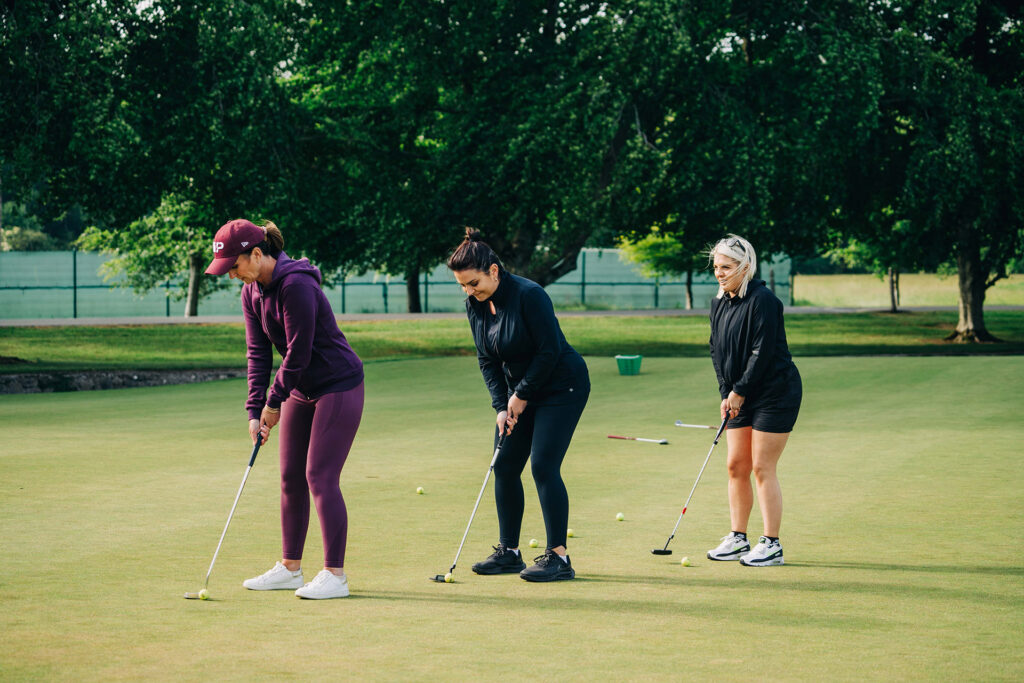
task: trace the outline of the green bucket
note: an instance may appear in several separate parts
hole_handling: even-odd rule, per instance
[[[635,375],[639,374],[642,359],[642,355],[616,355],[615,358],[617,362],[620,375]]]

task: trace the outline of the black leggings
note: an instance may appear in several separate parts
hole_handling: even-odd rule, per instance
[[[548,549],[566,545],[569,506],[568,495],[560,473],[560,468],[576,427],[589,396],[585,393],[580,400],[569,404],[545,406],[528,406],[519,419],[514,431],[507,436],[494,466],[495,492],[499,522],[500,542],[510,548],[518,547],[525,502],[521,476],[527,460],[531,460],[531,468],[538,493],[545,523]],[[498,438],[495,429],[495,444]]]

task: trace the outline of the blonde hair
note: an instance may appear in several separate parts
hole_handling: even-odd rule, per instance
[[[736,294],[741,298],[746,295],[748,283],[752,280],[757,269],[757,260],[755,251],[750,242],[734,234],[730,234],[725,238],[720,240],[708,251],[709,263],[713,268],[715,254],[720,254],[738,263],[738,272],[744,277]],[[720,286],[716,298],[722,298],[725,292]]]

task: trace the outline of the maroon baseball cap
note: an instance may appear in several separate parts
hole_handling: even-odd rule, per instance
[[[214,259],[204,273],[218,276],[227,273],[235,263],[239,255],[249,250],[254,246],[265,240],[266,234],[264,229],[245,219],[236,219],[225,224],[217,232],[213,241]]]

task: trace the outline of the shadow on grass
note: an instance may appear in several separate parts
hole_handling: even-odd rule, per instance
[[[809,561],[807,562],[787,562],[786,566],[829,569],[844,569],[868,571],[880,571],[915,572],[941,574],[973,574],[997,576],[1024,577],[1024,567],[1006,567],[955,565],[892,564],[859,562],[821,562]]]

